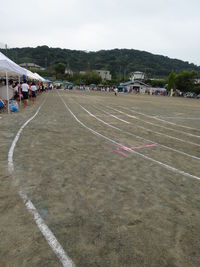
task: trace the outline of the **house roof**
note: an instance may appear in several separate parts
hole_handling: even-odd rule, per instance
[[[143,85],[147,87],[149,87],[149,85],[148,85],[143,82],[138,80],[133,80],[135,81],[130,81],[123,83],[119,84],[123,86],[138,84]]]
[[[110,71],[108,70],[95,70],[93,71],[100,72],[105,72],[110,73]]]
[[[19,65],[22,67],[29,67],[42,68],[40,66],[34,63],[23,63]]]
[[[144,73],[139,71],[135,71],[134,74],[144,74]]]

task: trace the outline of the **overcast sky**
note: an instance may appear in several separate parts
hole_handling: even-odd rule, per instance
[[[160,54],[194,63],[200,65],[200,0],[129,0],[47,0],[7,0],[1,3],[0,20],[0,43],[7,43],[9,47],[35,47],[39,45],[47,45],[51,47],[57,47],[81,50],[94,51],[103,49],[124,48],[130,48],[147,51],[156,54]]]

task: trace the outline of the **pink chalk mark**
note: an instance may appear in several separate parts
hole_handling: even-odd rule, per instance
[[[144,145],[136,147],[132,147],[130,148],[126,146],[122,145],[121,146],[117,146],[115,152],[117,152],[117,153],[126,157],[127,157],[127,153],[126,155],[123,151],[120,150],[123,150],[127,152],[131,152],[133,150],[139,149],[152,147],[156,147],[156,144],[147,144],[149,145]]]
[[[120,148],[126,151],[131,151],[132,149],[126,146],[122,145],[121,147],[120,145]]]
[[[121,155],[125,157],[127,157],[127,155],[119,149],[122,147],[119,146],[115,148],[117,149],[114,151]]]
[[[125,157],[127,157],[127,155],[121,151],[116,151],[117,153]]]

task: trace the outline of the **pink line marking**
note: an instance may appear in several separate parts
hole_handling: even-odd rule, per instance
[[[126,155],[123,151],[120,150],[123,150],[127,152],[130,152],[135,149],[147,148],[152,147],[156,147],[156,144],[147,144],[149,145],[144,145],[136,147],[132,147],[130,148],[126,146],[122,145],[121,146],[117,146],[115,152],[117,152],[117,153],[126,157],[127,157],[127,153]]]
[[[126,146],[122,146],[124,145],[120,146],[120,148],[126,151],[131,151],[132,149]]]
[[[117,149],[114,151],[121,155],[125,157],[127,157],[127,155],[119,149],[122,147],[119,146],[115,148]]]
[[[121,151],[117,151],[115,152],[125,157],[127,157],[127,155]]]

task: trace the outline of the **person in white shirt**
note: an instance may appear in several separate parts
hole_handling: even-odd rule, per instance
[[[27,102],[29,90],[29,87],[25,79],[23,84],[22,82],[22,84],[21,89],[23,97],[24,107],[24,109],[27,105]]]
[[[116,97],[118,93],[118,88],[116,88],[114,89],[115,95]]]
[[[31,94],[33,105],[35,102],[35,101],[37,93],[37,88],[34,81],[33,83],[32,81],[31,90]]]

